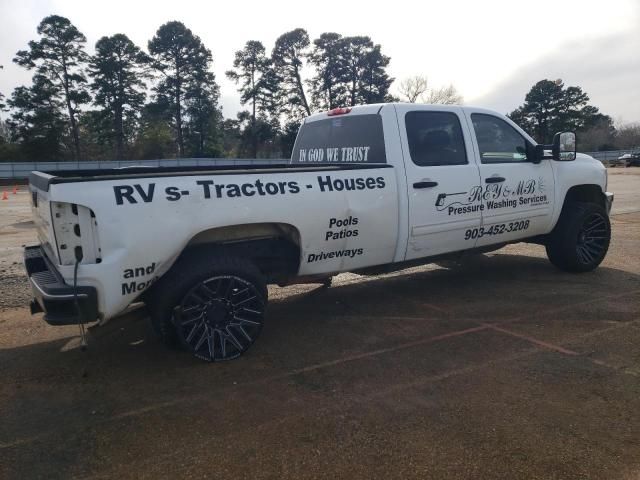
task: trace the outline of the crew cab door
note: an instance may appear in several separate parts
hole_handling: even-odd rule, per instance
[[[409,227],[406,255],[407,260],[472,248],[476,243],[467,233],[481,225],[481,212],[479,206],[469,202],[469,195],[479,184],[479,170],[473,154],[472,141],[461,107],[451,106],[434,106],[406,104],[396,106],[406,174],[409,216]]]
[[[480,201],[483,207],[481,228],[472,232],[472,236],[477,237],[477,246],[495,244],[548,233],[551,225],[554,201],[554,176],[551,160],[544,160],[537,164],[532,161],[533,153],[533,142],[512,122],[491,112],[478,109],[465,109],[468,123],[473,133],[473,142],[481,177]]]

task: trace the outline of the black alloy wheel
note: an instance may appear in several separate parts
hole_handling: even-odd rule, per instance
[[[584,265],[591,265],[598,259],[602,257],[608,247],[609,239],[609,229],[607,221],[598,211],[588,216],[584,221],[582,227],[578,233],[578,238],[576,244],[576,252],[578,260]]]
[[[228,360],[236,358],[246,351],[253,343],[258,336],[263,326],[265,303],[263,297],[254,284],[234,275],[218,275],[196,283],[184,296],[173,312],[173,322],[181,343],[197,357],[209,362]]]
[[[554,229],[548,236],[545,243],[546,250],[549,260],[557,267],[564,271],[577,273],[591,271],[598,267],[605,257],[608,250],[611,237],[611,230],[609,218],[603,205],[590,202],[572,202],[565,205]]]

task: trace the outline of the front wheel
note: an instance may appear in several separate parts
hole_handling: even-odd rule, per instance
[[[611,234],[610,222],[607,214],[603,207],[594,203],[576,202],[565,206],[554,230],[550,235],[546,245],[546,249],[549,260],[557,267],[567,272],[585,272],[593,270],[602,262],[608,250]]]

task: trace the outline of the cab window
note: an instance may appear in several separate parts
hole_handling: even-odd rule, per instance
[[[468,163],[462,131],[459,119],[455,113],[448,112],[415,111],[406,113],[405,121],[411,159],[416,165],[421,166],[462,165]]]
[[[503,120],[491,115],[473,113],[471,117],[480,153],[481,163],[485,164],[500,163],[515,163],[527,161],[527,145],[526,141],[513,127]]]
[[[386,163],[386,157],[382,119],[378,114],[345,115],[307,122],[302,125],[293,148],[291,163],[296,164],[314,163],[318,164],[345,163]]]

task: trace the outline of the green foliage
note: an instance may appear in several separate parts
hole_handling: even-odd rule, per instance
[[[155,159],[172,158],[174,149],[174,141],[172,132],[169,126],[165,123],[156,122],[146,125],[142,130],[139,138],[136,144],[136,157],[142,160],[149,159]]]
[[[264,126],[269,123],[269,118],[277,115],[277,93],[279,81],[272,67],[271,60],[266,56],[263,44],[258,41],[251,40],[246,43],[244,48],[236,52],[233,65],[234,69],[226,72],[227,77],[239,85],[238,91],[241,95],[241,105],[251,105],[251,112],[242,112],[238,114],[239,127],[241,131],[240,136],[241,151],[245,151],[249,145],[251,157],[258,157],[260,140],[268,129]]]
[[[222,116],[218,107],[219,95],[219,88],[212,73],[206,70],[196,72],[187,87],[185,98],[186,110],[188,118],[188,140],[190,156],[195,157],[221,156],[220,143],[220,131],[219,126]]]
[[[285,124],[282,130],[280,137],[280,149],[282,153],[282,158],[290,158],[291,156],[296,138],[302,122],[293,120]]]
[[[578,139],[578,148],[582,151],[595,151],[614,150],[617,148],[625,148],[621,146],[617,147],[616,130],[610,117],[601,114],[597,114],[591,118],[587,125],[577,131]]]
[[[275,95],[277,87],[277,79],[271,67],[271,61],[266,55],[264,46],[260,41],[249,40],[243,49],[236,52],[233,65],[234,69],[226,72],[227,77],[239,85],[238,91],[241,95],[240,101],[242,105],[251,104],[251,116],[254,121],[260,115],[268,115],[274,113]]]
[[[199,117],[195,122],[196,126],[202,125],[205,117],[210,118],[208,111],[217,107],[219,93],[214,75],[210,71],[212,56],[210,50],[204,46],[199,37],[195,35],[182,22],[172,21],[161,26],[147,45],[152,59],[151,65],[161,77],[154,87],[157,102],[166,106],[171,113],[178,149],[178,156],[182,157],[185,153],[184,128],[185,104],[191,102],[191,111],[187,105],[187,116],[194,113]],[[198,127],[198,134],[202,137],[198,144],[204,145],[208,130]],[[195,119],[187,117],[187,122]]]
[[[611,118],[600,113],[596,107],[588,105],[589,97],[580,87],[565,87],[561,81],[552,81],[544,79],[536,83],[526,95],[524,104],[507,115],[516,123],[531,134],[538,142],[548,144],[552,142],[555,133],[561,131],[575,131],[584,132],[592,128],[605,125],[613,126]]]
[[[344,37],[342,48],[343,61],[347,67],[346,75],[343,80],[346,84],[348,105],[367,104],[384,102],[388,95],[393,79],[389,77],[385,70],[391,58],[382,55],[380,45],[374,45],[370,38],[365,36]]]
[[[316,109],[393,100],[388,91],[392,80],[386,72],[390,60],[368,36],[344,37],[336,33],[324,33],[312,42],[304,29],[297,28],[279,36],[269,57],[262,42],[252,40],[236,53],[232,68],[226,75],[237,83],[242,105],[249,107],[232,119],[223,119],[219,105],[220,91],[211,69],[212,53],[182,22],[172,21],[160,26],[148,45],[148,54],[144,53],[123,33],[101,37],[95,45],[95,54],[90,57],[84,52],[85,36],[66,18],[52,14],[38,25],[38,39],[29,42],[28,49],[17,52],[13,62],[34,71],[32,85],[16,88],[8,102],[0,95],[0,110],[6,102],[11,116],[1,134],[2,155],[27,160],[82,158],[91,159],[155,158],[234,156],[275,157],[289,156],[302,118]],[[153,93],[150,103],[145,92],[149,86]],[[315,72],[309,80],[304,79],[311,69]],[[91,101],[93,110],[83,107]]]
[[[83,157],[98,160],[113,160],[114,144],[113,127],[109,117],[105,114],[103,110],[92,110],[81,112],[78,117],[78,123],[83,149]]]
[[[89,58],[84,50],[85,36],[66,18],[52,14],[41,21],[37,29],[38,39],[30,41],[27,48],[16,53],[14,62],[34,72],[31,85],[17,87],[8,99],[0,93],[0,111],[9,111],[9,118],[0,124],[0,160],[43,160],[138,158],[142,159],[192,157],[285,157],[290,154],[302,118],[317,110],[327,110],[342,106],[395,101],[388,91],[394,79],[387,74],[390,60],[368,36],[344,36],[333,32],[323,33],[311,42],[305,29],[297,28],[278,36],[270,57],[261,41],[251,40],[235,54],[233,68],[225,74],[237,84],[241,102],[247,109],[233,118],[223,119],[219,105],[220,91],[211,67],[213,61],[211,51],[181,22],[171,21],[161,26],[148,44],[149,54],[144,54],[124,33],[103,37],[96,43],[94,56]],[[584,151],[608,148],[636,148],[640,146],[640,134],[638,124],[621,125],[616,130],[611,119],[589,103],[589,96],[578,86],[565,87],[560,81],[540,80],[526,95],[524,104],[508,115],[541,142],[550,143],[556,131],[573,130],[578,132],[580,149]],[[462,99],[452,86],[427,92],[425,82],[400,91],[411,101],[423,95],[428,103],[459,103]],[[154,93],[151,102],[145,97],[148,85]],[[89,102],[93,103],[95,110],[86,110]]]
[[[140,120],[140,128],[132,150],[134,158],[143,160],[150,159],[175,158],[178,154],[177,146],[170,123],[170,113],[167,113],[167,105],[162,103],[154,102],[148,104],[143,108]]]
[[[240,152],[241,148],[241,136],[240,123],[238,119],[229,118],[223,120],[221,124],[222,148],[223,152],[228,156],[232,158],[237,158],[241,156]]]
[[[67,135],[67,123],[62,113],[63,104],[58,94],[58,88],[45,75],[37,74],[33,78],[33,83],[31,87],[17,87],[8,102],[14,113],[8,122],[13,139],[21,144],[24,157],[35,160],[64,160],[69,150],[65,142]]]
[[[336,33],[323,33],[318,39],[314,40],[314,48],[309,57],[310,63],[315,67],[316,73],[310,80],[313,98],[313,106],[318,109],[329,110],[340,106],[346,95],[346,88],[342,80],[346,75],[346,65],[343,64],[341,56],[342,36]]]
[[[272,54],[273,67],[279,82],[279,93],[283,110],[291,118],[299,119],[312,113],[311,112],[304,88],[302,77],[303,60],[309,55],[307,50],[310,44],[309,38],[306,30],[299,28],[281,35],[276,41]]]
[[[0,162],[11,162],[22,161],[26,160],[22,149],[20,144],[16,143],[9,143],[4,141],[0,141]]]
[[[77,123],[77,116],[80,105],[90,102],[90,97],[86,89],[86,79],[82,70],[87,60],[87,56],[84,51],[85,37],[67,18],[55,15],[51,15],[43,19],[38,26],[37,31],[41,38],[37,41],[29,41],[29,50],[22,50],[17,52],[14,62],[30,70],[35,69],[36,75],[47,79],[50,85],[49,91],[52,96],[63,99],[66,107],[74,145],[74,152],[76,160],[80,158],[80,148],[79,131]]]
[[[363,36],[343,37],[335,33],[324,33],[314,43],[314,49],[309,58],[311,63],[315,68],[316,74],[310,81],[314,98],[314,106],[324,109],[330,109],[340,106],[353,106],[359,104],[379,103],[391,100],[389,89],[394,80],[385,72],[391,59],[382,54],[380,45],[374,44],[369,36]]]
[[[102,135],[106,138],[114,150],[114,159],[124,159],[125,147],[132,139],[137,122],[137,118],[146,98],[144,79],[145,75],[144,68],[148,62],[147,56],[124,34],[116,34],[112,36],[100,38],[95,47],[95,55],[91,58],[89,74],[93,80],[91,87],[94,94],[94,105],[102,107],[98,114],[104,118]]]

